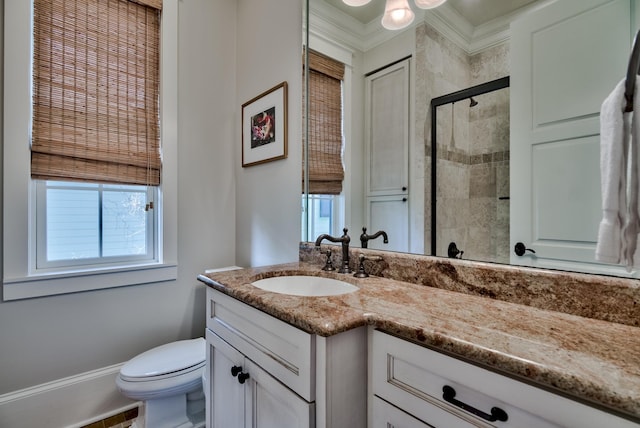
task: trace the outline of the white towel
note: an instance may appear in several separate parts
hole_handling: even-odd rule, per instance
[[[625,85],[625,80],[622,80],[604,101],[601,108],[600,125],[600,140],[601,156],[600,160],[602,201],[603,217],[599,227],[596,251],[596,260],[607,263],[615,263],[626,262],[624,253],[626,249],[622,237],[622,229],[626,222],[627,203],[626,199],[627,185],[627,154],[630,136],[629,115],[624,113],[626,102],[624,95]]]
[[[631,136],[628,159],[629,169],[627,188],[627,194],[628,200],[627,213],[623,230],[623,235],[622,240],[624,261],[627,271],[631,271],[634,266],[634,258],[637,247],[638,235],[640,218],[638,212],[638,191],[639,187],[638,180],[638,149],[639,151],[638,137],[639,133],[637,132],[639,115],[636,113],[637,109],[637,101],[640,96],[634,96],[634,110],[631,121]],[[625,117],[629,116],[625,113]]]
[[[628,220],[629,230],[625,233],[626,251],[626,262],[627,272],[640,267],[640,249],[638,249],[638,234],[640,231],[640,208],[639,204],[640,180],[640,93],[639,89],[640,85],[639,79],[636,79],[635,94],[633,102],[633,114],[631,126],[631,149],[630,154],[631,162],[630,182],[628,188]]]

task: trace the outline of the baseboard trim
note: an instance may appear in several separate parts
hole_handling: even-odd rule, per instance
[[[115,385],[115,379],[123,364],[117,364],[1,395],[0,396],[0,425],[15,428],[30,428],[35,426],[60,427],[79,427],[118,413],[136,406],[138,403],[127,398],[120,394]]]

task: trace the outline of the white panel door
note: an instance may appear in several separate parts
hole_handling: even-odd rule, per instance
[[[409,58],[366,77],[365,82],[366,87],[365,98],[365,157],[367,161],[365,165],[366,189],[368,196],[397,194],[406,194],[408,190],[408,158],[409,136]]]
[[[384,230],[388,236],[388,244],[384,244],[381,237],[368,242],[368,248],[402,252],[409,252],[409,216],[408,197],[401,195],[395,196],[383,196],[367,198],[367,217],[366,221],[369,226],[366,233],[373,234],[380,230]]]
[[[277,428],[290,427],[311,428],[315,427],[315,419],[314,404],[307,402],[282,384],[250,360],[246,358],[245,362],[250,378],[247,382],[248,386],[245,391],[247,407],[245,423],[246,428]]]
[[[214,333],[207,328],[206,337],[208,347],[207,370],[207,378],[209,383],[207,387],[207,428],[244,428],[245,405],[244,386],[238,380],[238,376],[247,371],[244,365],[244,356]]]
[[[601,103],[625,74],[631,46],[631,6],[629,0],[562,0],[550,4],[512,23],[511,62],[511,196],[510,231],[511,263],[551,268],[612,273],[614,267],[595,264],[595,248],[601,212],[599,157],[599,116]],[[527,251],[524,256],[517,256],[513,250],[518,241],[536,252]]]

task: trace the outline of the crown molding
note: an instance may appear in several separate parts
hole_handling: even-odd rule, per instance
[[[323,2],[309,2],[309,7],[310,21],[309,28],[310,34],[326,41],[330,41],[337,45],[361,51],[365,51],[366,29],[364,24],[342,12],[338,9]]]
[[[506,42],[511,38],[510,27],[511,22],[526,13],[540,8],[555,0],[545,0],[518,9],[512,12],[475,27],[448,3],[442,5],[435,9],[418,11],[412,24],[403,31],[414,28],[422,23],[427,23],[446,38],[470,55],[476,54],[482,51]],[[330,40],[343,47],[354,50],[365,52],[397,36],[398,32],[386,30],[382,27],[379,18],[364,24],[334,7],[323,2],[310,2],[310,32],[316,36],[326,40]]]

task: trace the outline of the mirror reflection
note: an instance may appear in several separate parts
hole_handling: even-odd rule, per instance
[[[435,178],[436,188],[431,199],[432,229],[437,231],[431,237],[431,254],[453,258],[463,258],[509,264],[509,153],[509,78],[506,77],[432,99],[431,104],[431,117],[436,126],[432,131],[431,172]]]
[[[355,245],[363,227],[370,233],[382,230],[389,235],[388,245],[379,240],[369,242],[369,248],[586,272],[636,276],[619,267],[596,264],[593,255],[601,210],[598,143],[600,103],[625,73],[634,26],[627,17],[639,15],[627,2],[594,1],[588,5],[578,0],[496,2],[488,0],[449,0],[435,9],[421,10],[410,3],[416,18],[405,29],[389,31],[380,24],[385,1],[373,0],[361,7],[349,7],[340,0],[308,0],[308,47],[312,51],[344,66],[340,84],[341,145],[338,152],[344,169],[339,193],[311,193],[303,201],[303,240],[312,241],[322,232],[338,236],[346,225]],[[309,93],[309,132],[317,132],[327,114],[312,111],[324,104]],[[317,137],[308,136],[309,154],[326,152],[314,143]],[[508,84],[479,93],[477,88],[498,81]],[[317,174],[311,164],[306,165],[303,180]],[[309,74],[318,72],[311,64]]]

